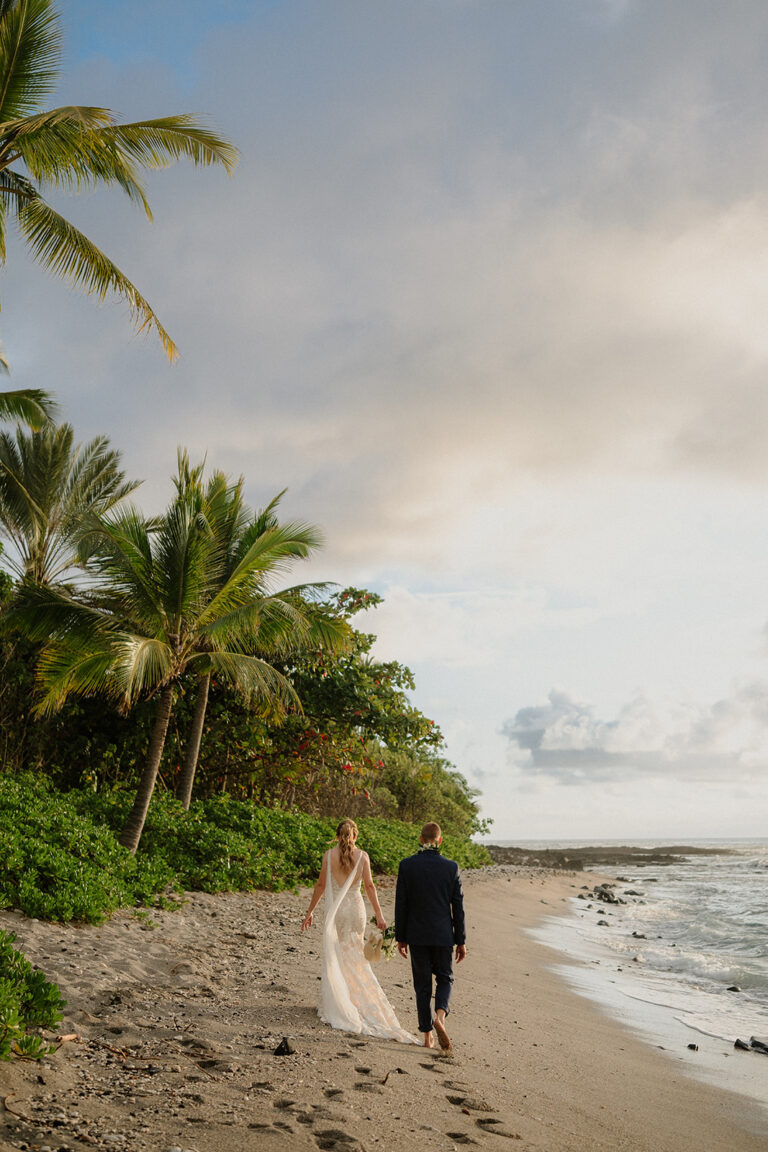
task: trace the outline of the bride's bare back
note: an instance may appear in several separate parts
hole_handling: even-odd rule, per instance
[[[361,849],[355,848],[352,849],[352,861],[345,867],[342,863],[340,849],[338,844],[329,850],[329,856],[331,872],[336,885],[340,888],[345,884],[348,877],[357,866],[360,857],[362,853]],[[368,864],[368,872],[370,876],[370,867]],[[365,877],[361,876],[361,882]],[[365,863],[362,868],[365,870]]]

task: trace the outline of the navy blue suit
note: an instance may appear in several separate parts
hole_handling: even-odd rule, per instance
[[[398,873],[395,902],[395,940],[409,945],[420,1032],[430,1032],[433,1026],[431,1008],[433,975],[435,979],[435,1009],[443,1009],[448,1012],[453,979],[452,968],[453,946],[465,944],[465,924],[462,888],[458,865],[432,849],[423,849],[416,854],[401,861]]]

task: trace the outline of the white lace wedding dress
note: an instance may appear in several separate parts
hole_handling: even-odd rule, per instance
[[[323,866],[326,876],[325,896],[326,908],[323,935],[323,951],[320,999],[318,1014],[325,1023],[344,1031],[407,1043],[420,1043],[417,1039],[401,1027],[393,1010],[363,953],[363,936],[366,920],[365,908],[360,888],[362,880],[363,852],[359,857],[351,873],[341,888],[335,883],[328,852],[324,857]]]

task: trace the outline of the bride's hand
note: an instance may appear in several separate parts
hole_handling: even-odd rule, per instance
[[[382,932],[386,930],[387,925],[385,919],[378,917],[376,922],[378,927]]]
[[[303,921],[301,927],[302,931],[308,930],[312,925],[313,921],[313,913],[309,912]]]

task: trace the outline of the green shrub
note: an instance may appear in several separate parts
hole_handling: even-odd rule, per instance
[[[43,778],[30,776],[16,777],[0,775],[0,838],[6,852],[0,862],[0,905],[18,907],[27,915],[47,920],[101,922],[118,907],[153,901],[154,896],[175,879],[162,860],[148,856],[134,857],[119,845],[111,830],[78,809],[78,793],[56,793]]]
[[[39,1059],[54,1049],[40,1037],[26,1032],[29,1027],[53,1028],[61,1019],[65,1002],[61,999],[58,987],[47,980],[42,972],[32,966],[22,953],[13,947],[16,937],[11,933],[0,931],[0,1059],[7,1060],[14,1054],[28,1058]]]
[[[154,796],[138,853],[134,857],[116,842],[132,803],[132,796],[120,790],[98,794],[88,790],[59,793],[41,778],[0,776],[0,837],[7,845],[5,858],[0,860],[0,902],[42,919],[100,922],[118,907],[157,903],[161,893],[169,887],[211,892],[261,889],[285,890],[316,881],[323,854],[334,840],[335,820],[263,807],[223,794],[193,803],[187,813],[167,792]],[[395,873],[399,860],[417,849],[418,827],[371,817],[359,821],[361,845],[369,852],[374,872]],[[444,851],[463,867],[477,867],[490,862],[487,851],[464,836],[446,836]]]

